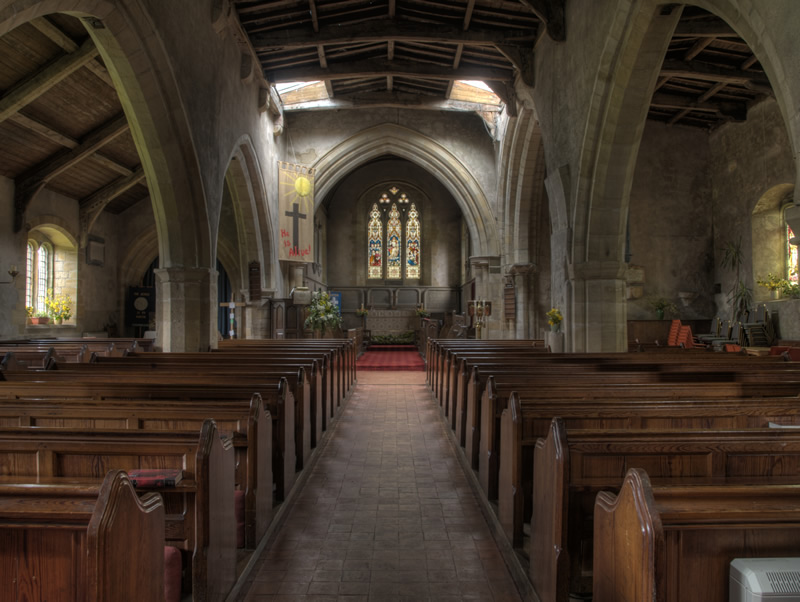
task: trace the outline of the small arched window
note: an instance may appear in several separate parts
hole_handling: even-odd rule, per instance
[[[53,246],[47,242],[38,243],[35,239],[28,242],[26,264],[27,271],[26,278],[26,306],[33,308],[34,312],[47,311],[45,301],[48,295],[48,290],[53,288]]]

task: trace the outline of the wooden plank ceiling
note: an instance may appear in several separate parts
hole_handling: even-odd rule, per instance
[[[322,81],[331,99],[345,100],[357,106],[415,106],[441,108],[457,80],[484,80],[506,102],[513,101],[513,82],[517,76],[533,84],[532,55],[536,40],[543,35],[564,39],[562,0],[234,0],[235,8],[269,82]],[[0,174],[14,180],[17,206],[15,230],[23,226],[24,207],[44,187],[79,201],[84,235],[101,211],[119,213],[149,195],[140,160],[113,84],[82,22],[73,16],[53,14],[22,25],[0,39]],[[764,72],[747,45],[720,19],[695,7],[685,7],[666,57],[649,112],[650,119],[711,130],[726,122],[745,120],[748,105],[772,92]]]

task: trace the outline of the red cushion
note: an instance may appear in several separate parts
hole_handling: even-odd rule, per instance
[[[181,598],[181,581],[182,563],[181,554],[178,548],[171,546],[164,546],[164,572],[165,602],[180,602]]]
[[[239,490],[235,490],[234,495],[234,505],[236,526],[237,548],[243,548],[245,544],[245,496],[244,491]]]

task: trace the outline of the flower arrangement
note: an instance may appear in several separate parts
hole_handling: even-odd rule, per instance
[[[757,284],[766,288],[771,291],[779,290],[783,290],[786,286],[791,284],[785,279],[781,278],[771,273],[768,273],[766,279],[757,279]]]
[[[554,326],[559,326],[563,320],[563,317],[559,309],[553,308],[545,313],[548,318],[548,323],[551,327]]]
[[[416,315],[417,316],[421,318],[427,318],[431,316],[430,312],[426,310],[422,307],[418,307],[415,311]]]
[[[29,318],[33,317],[35,312],[34,308],[31,306],[26,306],[26,317]]]
[[[50,317],[57,322],[70,319],[72,315],[72,300],[68,295],[61,293],[54,295],[51,289],[48,296],[45,300],[45,306]]]
[[[365,317],[368,315],[369,311],[366,307],[365,309],[363,303],[360,308],[357,308],[355,314],[359,317]]]
[[[677,307],[673,302],[666,298],[657,296],[649,298],[648,303],[656,313],[660,320],[666,314],[674,315],[678,313]]]
[[[307,309],[307,316],[304,323],[305,327],[324,334],[327,329],[335,329],[340,327],[342,320],[341,316],[337,308],[331,300],[330,295],[325,291],[317,291],[312,294],[311,301]]]

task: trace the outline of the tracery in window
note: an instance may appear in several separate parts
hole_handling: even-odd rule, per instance
[[[383,226],[381,218],[381,214],[377,204],[374,204],[370,212],[370,217],[368,225],[368,279],[377,279],[382,278],[382,257],[383,235]]]
[[[402,230],[402,226],[400,218],[400,213],[397,208],[396,204],[393,203],[389,215],[387,226],[387,279],[400,279],[402,276],[402,248],[401,244]]]
[[[421,254],[420,243],[420,227],[417,210],[414,203],[412,203],[409,210],[406,225],[406,277],[410,279],[420,279],[420,258]]]

